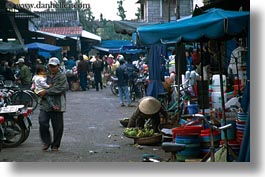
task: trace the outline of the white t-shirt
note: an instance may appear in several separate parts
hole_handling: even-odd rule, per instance
[[[43,75],[34,75],[32,79],[33,83],[34,83],[35,87],[34,89],[35,93],[39,93],[41,90],[49,88],[49,86],[46,81],[47,81],[47,77]]]

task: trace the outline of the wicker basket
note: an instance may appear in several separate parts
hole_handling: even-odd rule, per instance
[[[74,91],[80,91],[80,82],[78,81],[74,82],[72,82],[71,85],[71,90]]]
[[[129,122],[129,118],[123,118],[125,119],[121,119],[119,120],[121,125],[124,127],[128,127],[127,126]]]
[[[134,144],[145,145],[156,145],[161,143],[162,139],[162,134],[154,134],[153,136],[149,137],[138,138],[134,138]]]

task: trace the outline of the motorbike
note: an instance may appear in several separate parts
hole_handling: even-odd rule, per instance
[[[4,138],[2,142],[3,147],[15,147],[23,143],[28,137],[30,133],[30,127],[32,126],[31,117],[30,117],[33,111],[33,107],[26,107],[23,105],[9,105],[8,101],[10,97],[9,91],[3,89],[3,90],[0,91],[0,117],[4,117],[4,122],[2,119],[2,123],[1,125]]]
[[[0,108],[0,116],[4,117],[4,120],[2,124],[1,124],[3,132],[4,138],[5,138],[3,142],[2,141],[3,147],[16,147],[24,142],[28,137],[30,133],[30,128],[32,124],[30,116],[32,113],[32,108],[28,108],[23,105],[9,105]]]
[[[118,87],[117,83],[118,79],[116,76],[111,75],[110,78],[110,88],[112,93],[117,96],[119,95]]]
[[[2,116],[0,116],[0,152],[1,152],[3,145],[3,141],[5,140],[3,126],[2,124],[4,123],[4,117]]]
[[[146,80],[145,82],[145,77],[139,76],[133,80],[134,83],[129,83],[129,85],[130,97],[131,101],[135,101],[137,97],[139,99],[145,96],[146,95],[145,84]]]
[[[146,92],[147,84],[146,76],[144,75],[140,75],[135,79],[134,83],[135,81],[134,87],[138,87],[134,89],[132,84],[129,84],[130,96],[132,101],[136,101],[135,100],[136,97],[140,98],[144,97]],[[110,78],[111,81],[110,86],[111,90],[114,95],[119,96],[118,86],[117,84],[118,78],[115,76],[111,76]],[[136,95],[135,89],[138,89],[138,95]]]

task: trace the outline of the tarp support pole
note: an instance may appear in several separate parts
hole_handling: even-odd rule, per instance
[[[179,121],[181,116],[180,97],[180,87],[179,87],[181,83],[181,70],[180,66],[181,60],[183,60],[182,56],[184,55],[182,55],[183,49],[183,44],[181,43],[176,43],[176,49],[177,53],[176,51],[175,62],[175,68],[177,72],[177,86],[178,84],[177,90],[178,104],[177,106],[178,112],[176,116],[177,123]]]
[[[24,50],[26,50],[23,39],[22,38],[21,34],[16,24],[15,20],[13,16],[11,16],[13,17],[9,16],[9,19],[15,32],[18,39]]]
[[[223,124],[226,125],[225,107],[224,95],[223,82],[222,66],[221,49],[221,43],[222,42],[218,41],[218,53],[219,69],[220,85],[221,94],[222,106],[222,114]],[[228,148],[227,133],[227,129],[225,129],[221,131],[224,131],[224,143],[226,148]],[[228,159],[228,154],[229,152],[227,149],[227,157]]]
[[[200,42],[200,52],[201,62],[200,60],[201,64],[200,70],[201,74],[201,78],[202,78],[201,80],[202,82],[200,86],[202,87],[201,90],[205,89],[204,88],[204,80],[203,65],[203,59],[204,61],[203,54],[203,44],[204,43]],[[205,110],[204,97],[204,93],[202,90],[201,94],[202,92],[202,107],[203,115],[205,115]],[[198,45],[197,47],[197,53],[198,51]]]

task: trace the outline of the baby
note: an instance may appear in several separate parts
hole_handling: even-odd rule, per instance
[[[36,68],[36,73],[33,77],[32,79],[32,83],[31,90],[35,90],[34,91],[38,96],[38,92],[39,93],[45,89],[47,89],[51,87],[53,85],[48,85],[46,81],[47,80],[46,73],[46,69],[44,65],[37,65]],[[50,106],[53,110],[59,110],[59,106],[54,104],[53,100],[50,96],[46,95],[44,97],[46,98]]]

